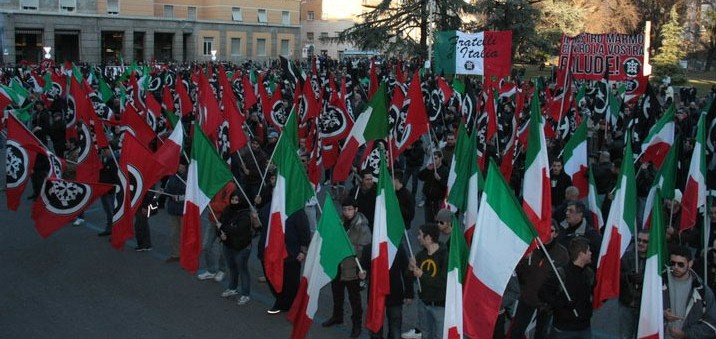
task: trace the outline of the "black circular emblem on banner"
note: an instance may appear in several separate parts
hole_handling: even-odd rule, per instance
[[[41,193],[41,198],[45,204],[46,209],[52,213],[60,215],[69,215],[77,212],[86,206],[92,195],[92,188],[88,185],[62,180],[47,180],[43,186]]]
[[[6,180],[7,187],[11,189],[19,186],[27,180],[29,173],[29,153],[14,140],[7,140],[6,147],[6,174],[7,182]]]
[[[642,71],[642,66],[641,62],[637,59],[632,57],[625,60],[622,66],[622,69],[627,76],[630,77],[635,77],[639,75]]]

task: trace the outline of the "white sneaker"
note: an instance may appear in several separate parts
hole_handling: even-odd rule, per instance
[[[208,271],[206,271],[196,276],[200,280],[206,280],[215,278],[216,274],[212,273]]]
[[[239,305],[243,305],[247,304],[250,300],[251,298],[248,296],[240,296],[237,303]]]
[[[73,226],[80,226],[84,221],[84,219],[82,218],[76,218],[74,222],[73,221]]]
[[[418,207],[424,207],[425,203],[425,202],[426,201],[422,200],[418,203]]]
[[[422,333],[418,332],[417,332],[415,328],[414,328],[409,331],[405,332],[401,334],[401,338],[406,339],[421,339],[422,337]]]
[[[221,295],[221,296],[225,298],[239,294],[238,293],[238,291],[234,289],[228,289],[224,291],[223,291]]]
[[[218,271],[213,278],[214,278],[215,281],[218,282],[222,281],[225,275],[226,274],[222,271]]]

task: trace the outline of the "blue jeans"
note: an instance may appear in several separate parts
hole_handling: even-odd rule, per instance
[[[222,247],[218,237],[218,230],[215,222],[209,222],[208,224],[204,224],[203,240],[202,249],[202,253],[205,263],[207,271],[214,274],[221,270],[221,271],[225,270],[226,264],[222,253],[217,253]]]
[[[229,289],[237,289],[239,280],[241,280],[240,296],[250,296],[250,277],[248,267],[248,261],[250,254],[250,246],[240,250],[236,250],[224,245],[223,248],[223,252],[229,272]]]
[[[588,328],[584,330],[576,331],[569,331],[559,330],[553,326],[550,338],[553,339],[592,339],[591,328]]]
[[[442,338],[443,332],[444,313],[445,309],[444,307],[436,306],[428,306],[421,300],[417,304],[418,324],[422,334],[422,339],[437,339]]]

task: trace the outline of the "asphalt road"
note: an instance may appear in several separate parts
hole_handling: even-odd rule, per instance
[[[292,329],[284,314],[269,315],[265,312],[274,302],[266,284],[256,282],[261,269],[253,251],[251,258],[252,300],[247,305],[238,306],[235,299],[220,298],[227,282],[200,281],[179,267],[178,263],[166,263],[169,229],[164,211],[149,219],[154,251],[138,253],[134,251],[135,243],[131,240],[123,251],[113,250],[107,239],[96,236],[104,223],[101,207],[97,202],[86,212],[86,222],[77,228],[69,225],[43,240],[35,230],[30,215],[30,202],[24,199],[18,212],[7,211],[5,193],[0,191],[0,265],[3,273],[0,277],[0,338],[188,338],[197,337],[286,338]],[[329,287],[323,289],[314,325],[309,333],[309,338],[347,338],[350,326],[323,328],[319,324],[330,316],[332,304]],[[595,338],[614,338],[618,327],[618,316],[613,302],[595,313],[593,324]],[[404,331],[415,325],[415,306],[409,305],[404,308]],[[418,209],[414,226],[422,223],[422,209]],[[415,245],[415,226],[409,233]],[[362,338],[369,337],[364,329]],[[351,312],[346,300],[346,312]]]

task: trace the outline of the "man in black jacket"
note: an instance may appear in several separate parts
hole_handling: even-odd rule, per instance
[[[398,202],[400,207],[401,213],[406,229],[410,229],[412,221],[414,217],[415,213],[415,201],[412,194],[403,184],[404,173],[400,170],[395,170],[393,176],[393,182]]]
[[[418,178],[423,181],[423,192],[425,199],[425,219],[423,220],[430,221],[435,220],[435,217],[441,206],[446,194],[449,169],[443,165],[443,153],[439,151],[435,151],[433,155],[433,161],[418,173]]]
[[[552,273],[539,292],[539,297],[552,307],[554,316],[552,331],[552,338],[576,338],[591,339],[592,297],[595,275],[589,266],[592,260],[592,255],[588,239],[579,237],[572,240],[569,245],[569,252],[571,263],[567,265],[556,274]],[[562,279],[566,288],[567,295],[560,285],[558,277]]]

